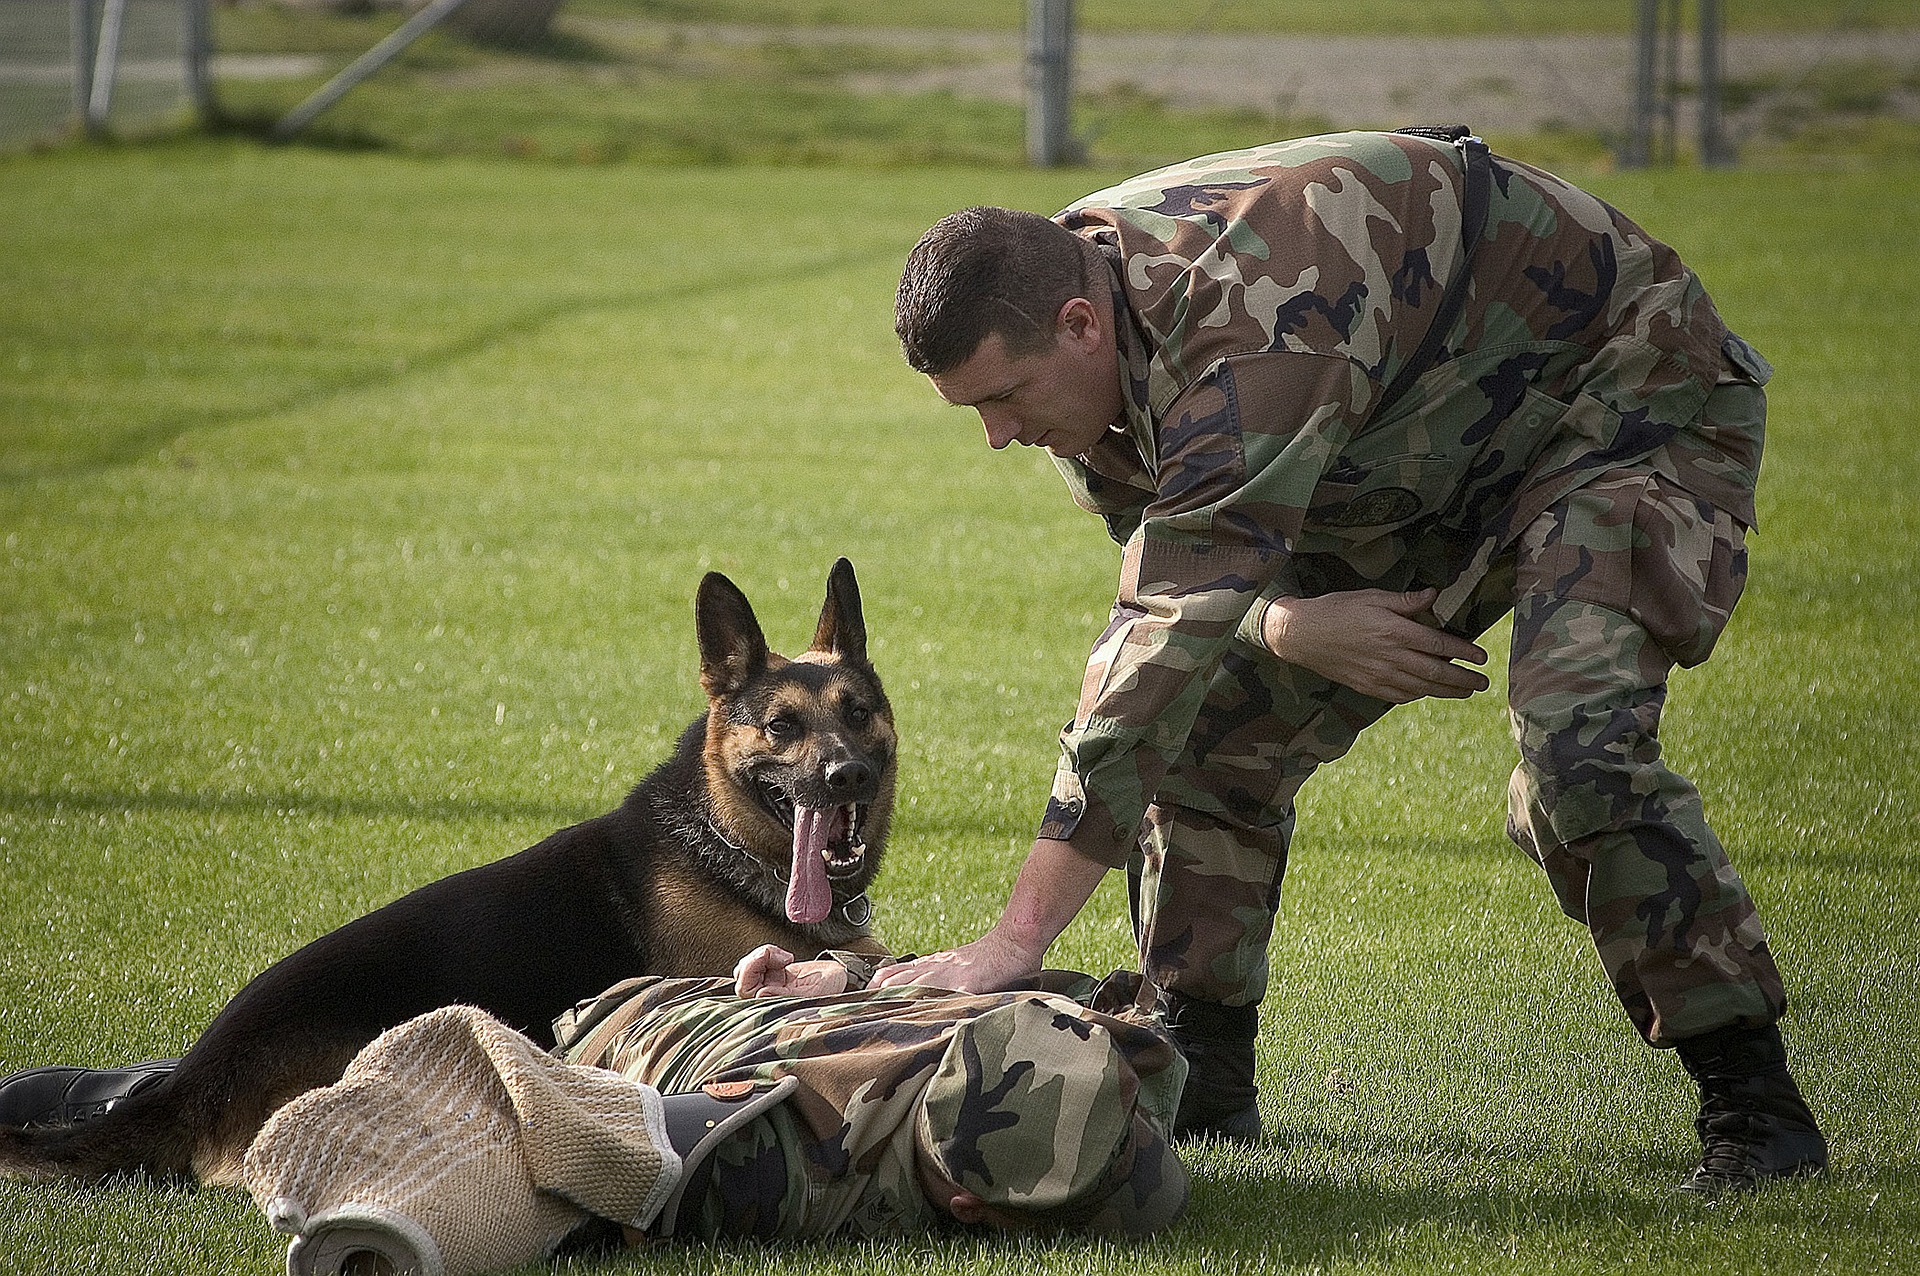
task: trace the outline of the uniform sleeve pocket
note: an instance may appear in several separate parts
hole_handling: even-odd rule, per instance
[[[1765,386],[1773,375],[1772,365],[1750,344],[1735,334],[1729,333],[1723,341],[1722,352],[1732,370],[1736,370],[1754,385]]]
[[[1343,462],[1323,476],[1314,489],[1300,548],[1309,552],[1344,543],[1365,543],[1442,508],[1456,485],[1458,466],[1448,457],[1431,453],[1413,453],[1370,460],[1364,467]]]
[[[1697,665],[1710,656],[1744,588],[1747,564],[1744,527],[1736,518],[1661,478],[1653,476],[1633,516],[1636,531],[1629,613],[1657,642],[1675,663],[1685,668]]]

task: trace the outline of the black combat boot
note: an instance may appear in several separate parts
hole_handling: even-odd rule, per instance
[[[1695,1124],[1704,1150],[1700,1164],[1680,1190],[1701,1194],[1750,1190],[1770,1180],[1821,1172],[1827,1164],[1826,1142],[1789,1071],[1779,1029],[1771,1025],[1763,1029],[1729,1028],[1675,1042],[1683,1065],[1700,1086],[1701,1110]]]
[[[1250,1144],[1258,1142],[1262,1133],[1255,1080],[1254,1046],[1258,1021],[1258,1005],[1234,1007],[1163,993],[1162,1010],[1168,1031],[1190,1065],[1172,1133],[1176,1139],[1214,1138]]]
[[[166,1079],[179,1060],[161,1059],[117,1069],[90,1069],[68,1066],[38,1067],[0,1078],[0,1126],[27,1127],[52,1127],[78,1124],[102,1115],[125,1099]]]

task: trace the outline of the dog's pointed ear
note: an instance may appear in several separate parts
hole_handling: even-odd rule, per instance
[[[769,649],[748,599],[726,576],[712,571],[703,578],[696,595],[696,626],[701,663],[701,683],[707,695],[714,700],[737,692],[767,667]]]
[[[866,636],[859,589],[851,563],[844,557],[836,560],[829,575],[825,602],[810,650],[835,653],[846,659],[862,663],[866,662]]]

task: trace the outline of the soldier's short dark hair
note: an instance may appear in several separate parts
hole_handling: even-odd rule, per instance
[[[908,364],[923,374],[941,375],[964,363],[990,334],[999,333],[1010,356],[1033,354],[1052,343],[1058,310],[1072,297],[1087,295],[1088,271],[1079,238],[1057,224],[1036,214],[998,207],[973,207],[943,217],[922,238],[909,255],[896,296],[895,326]]]

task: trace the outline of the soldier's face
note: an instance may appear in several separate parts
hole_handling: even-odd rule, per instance
[[[1122,411],[1117,352],[1107,321],[1087,299],[1075,298],[1063,306],[1051,346],[1029,355],[1010,355],[1000,334],[990,334],[963,364],[929,379],[947,403],[977,410],[990,446],[998,451],[1012,444],[1043,447],[1061,457],[1083,456]]]

